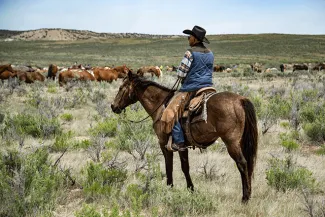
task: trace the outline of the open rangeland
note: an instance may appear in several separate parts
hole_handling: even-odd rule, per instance
[[[0,216],[273,216],[324,216],[325,168],[325,71],[287,70],[256,73],[251,69],[250,64],[261,63],[264,68],[278,68],[281,63],[315,63],[325,61],[325,40],[324,36],[248,35],[212,36],[210,47],[215,51],[215,64],[235,65],[230,73],[218,72],[213,74],[214,86],[218,92],[229,91],[245,96],[253,102],[257,114],[259,138],[256,164],[252,186],[252,196],[247,204],[241,202],[242,192],[240,175],[235,163],[230,157],[222,140],[218,140],[206,149],[189,150],[190,171],[194,187],[194,192],[187,190],[178,155],[174,153],[174,188],[166,185],[165,163],[156,138],[153,132],[151,119],[138,123],[132,123],[144,118],[148,115],[139,103],[132,105],[119,115],[113,113],[110,106],[124,78],[109,83],[94,81],[69,81],[63,86],[51,79],[30,84],[18,82],[16,78],[0,82],[0,197]],[[187,46],[183,39],[112,39],[105,41],[48,42],[40,41],[0,42],[0,64],[11,63],[15,65],[26,64],[46,66],[52,63],[68,67],[75,62],[97,66],[125,65],[134,69],[148,65],[177,65]],[[176,80],[175,72],[168,72],[163,69],[161,78],[146,76],[146,78],[171,88]],[[267,43],[269,37],[281,45],[285,40],[281,37],[292,37],[284,51]],[[310,42],[300,49],[295,44]]]

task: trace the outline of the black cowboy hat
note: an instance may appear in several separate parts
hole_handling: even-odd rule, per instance
[[[185,34],[187,34],[192,35],[202,42],[208,43],[208,44],[210,43],[206,37],[205,38],[206,31],[205,29],[199,26],[197,26],[195,25],[192,30],[187,29],[182,32]]]

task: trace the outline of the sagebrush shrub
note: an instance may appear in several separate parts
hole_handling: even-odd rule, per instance
[[[82,149],[87,149],[91,144],[90,140],[88,140],[84,139],[86,140],[76,141],[73,143],[73,148],[77,149],[81,148]]]
[[[4,132],[2,133],[6,133],[12,129],[18,134],[21,135],[29,135],[36,138],[48,138],[51,136],[55,135],[59,135],[62,131],[59,123],[57,119],[53,118],[54,119],[48,119],[38,114],[30,115],[32,114],[19,114],[15,115],[8,115],[7,119],[5,121],[5,125]]]
[[[243,72],[243,76],[246,77],[250,77],[255,75],[255,73],[250,69],[252,68],[244,68]]]
[[[107,118],[102,121],[98,122],[96,126],[90,129],[89,131],[92,136],[97,136],[110,137],[114,137],[116,134],[117,130],[118,120],[116,116],[112,116]]]
[[[118,144],[117,146],[121,150],[126,151],[132,155],[136,158],[143,160],[145,158],[145,154],[152,148],[156,148],[157,147],[155,139],[156,139],[152,126],[149,122],[133,123],[130,122],[129,119],[134,120],[139,120],[147,115],[144,109],[136,108],[132,110],[127,107],[127,113],[130,117],[126,119],[120,119],[117,132],[119,136],[113,141]]]
[[[72,131],[68,131],[67,133],[63,133],[55,137],[55,140],[52,146],[50,147],[51,151],[58,152],[63,151],[67,149],[72,146],[70,139],[71,139],[73,135]]]
[[[303,128],[307,136],[313,141],[317,142],[321,142],[325,141],[325,123],[323,122],[315,121],[317,122],[309,123],[305,123],[303,126]]]
[[[293,131],[295,132],[285,133],[280,133],[280,138],[281,144],[286,150],[288,152],[295,150],[297,150],[299,147],[299,143],[298,145],[297,140],[299,136],[297,132],[298,131]]]
[[[68,121],[69,122],[73,120],[73,115],[69,113],[65,113],[61,115],[61,119],[65,121]]]
[[[101,217],[102,215],[98,212],[96,211],[95,207],[91,206],[92,205],[83,204],[82,209],[78,211],[75,212],[75,216],[78,217]]]
[[[0,216],[38,216],[38,214],[49,214],[55,207],[57,200],[60,195],[66,188],[68,183],[66,178],[56,167],[52,166],[48,159],[49,154],[47,150],[43,148],[41,148],[30,154],[23,154],[16,151],[8,151],[8,153],[1,153],[0,164]]]
[[[273,158],[269,160],[269,167],[266,173],[266,178],[269,185],[275,188],[276,190],[285,192],[289,189],[304,188],[309,188],[313,189],[316,185],[316,180],[312,177],[312,172],[307,169],[297,166],[290,155],[285,160],[281,160],[277,158]]]
[[[86,194],[91,197],[109,196],[114,188],[119,190],[123,186],[124,182],[127,178],[127,172],[124,168],[119,168],[113,169],[107,168],[102,164],[97,164],[90,162],[83,171],[85,175],[85,179],[83,183],[83,189]]]
[[[320,149],[315,152],[320,155],[325,155],[325,145],[322,145]]]

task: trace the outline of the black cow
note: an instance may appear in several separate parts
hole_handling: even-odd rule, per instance
[[[313,67],[313,70],[317,70],[320,71],[325,69],[325,64],[324,63],[320,63],[316,65]]]
[[[308,66],[304,64],[300,65],[298,64],[294,64],[293,67],[293,72],[297,70],[308,70]]]
[[[280,64],[280,71],[283,72],[284,72],[284,65],[282,64]]]

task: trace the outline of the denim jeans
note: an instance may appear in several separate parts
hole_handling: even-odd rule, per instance
[[[178,120],[177,124],[176,122],[174,126],[172,129],[172,137],[173,143],[178,144],[180,143],[184,143],[185,139],[184,141],[184,136],[183,131],[181,125]]]

